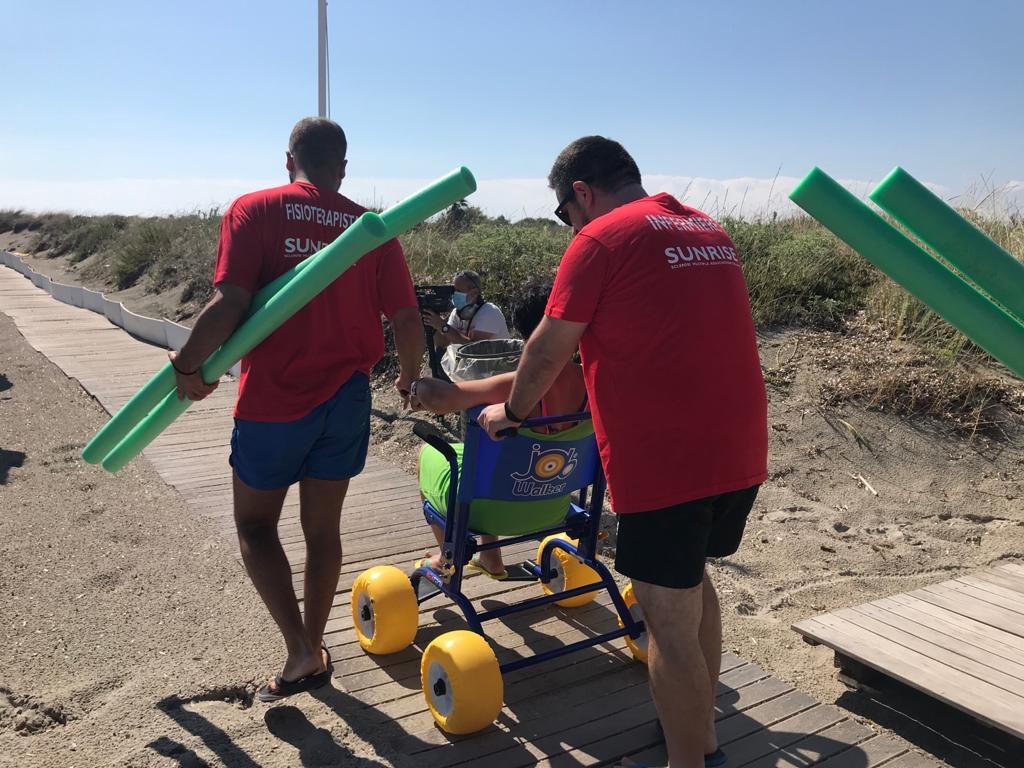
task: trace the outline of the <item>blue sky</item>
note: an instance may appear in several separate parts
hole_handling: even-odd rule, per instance
[[[996,186],[1024,179],[1024,68],[1020,45],[1024,2],[983,0],[971,4],[915,0],[687,2],[581,0],[363,3],[335,0],[329,4],[332,114],[349,133],[351,190],[384,199],[463,163],[491,184],[483,201],[492,212],[531,213],[549,207],[542,181],[555,155],[571,138],[599,132],[624,142],[646,175],[734,194],[775,177],[799,177],[816,163],[843,180],[877,181],[896,163],[953,196],[987,178]],[[292,123],[316,109],[315,0],[191,0],[84,3],[52,0],[0,0],[8,42],[0,72],[6,108],[0,126],[0,206],[131,208],[144,188],[150,208],[191,208],[282,177],[283,150]]]

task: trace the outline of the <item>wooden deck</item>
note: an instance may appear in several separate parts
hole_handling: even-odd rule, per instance
[[[963,711],[989,725],[1024,740],[1024,565],[1004,564],[955,579],[877,601],[807,619],[794,625],[794,629],[810,641],[835,649],[838,660],[849,659],[895,679]]]
[[[343,514],[344,567],[327,637],[335,662],[335,691],[325,699],[355,729],[370,727],[386,734],[387,741],[421,766],[573,766],[610,764],[627,754],[638,762],[657,765],[666,762],[648,692],[645,668],[631,660],[621,641],[510,674],[505,679],[505,707],[496,727],[472,737],[452,741],[434,726],[419,688],[419,650],[414,648],[386,659],[368,657],[357,645],[349,613],[349,592],[355,576],[370,565],[390,563],[406,568],[433,543],[419,510],[415,479],[378,458],[369,459],[365,472],[353,482]],[[925,768],[939,764],[854,721],[842,710],[819,703],[751,663],[730,654],[725,657],[717,701],[720,737],[732,767]],[[58,303],[12,270],[0,268],[0,310],[12,317],[27,340],[96,397],[107,411],[115,411],[166,359],[165,352],[137,341],[98,315]],[[211,398],[194,406],[148,449],[145,455],[197,514],[207,517],[233,542],[228,449],[235,384],[227,379]],[[550,648],[615,626],[615,616],[606,597],[573,612],[548,607],[490,625],[491,638],[502,661]],[[536,595],[536,585],[502,583],[476,576],[465,583],[468,595],[492,604]],[[431,601],[421,613],[418,649],[443,631],[464,626],[453,606]],[[296,498],[290,495],[280,527],[300,588],[304,556]],[[510,556],[528,556],[534,547],[522,546]]]

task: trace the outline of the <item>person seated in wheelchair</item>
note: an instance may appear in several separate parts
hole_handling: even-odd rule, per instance
[[[495,542],[500,535],[515,535],[559,524],[565,517],[569,503],[568,495],[541,500],[516,502],[482,501],[473,503],[470,513],[470,529],[481,534],[482,543]],[[419,379],[412,383],[410,407],[414,410],[425,410],[439,415],[464,411],[476,406],[506,402],[510,394],[515,372],[509,372],[484,379],[454,384],[437,379]],[[570,362],[562,370],[530,418],[578,413],[586,410],[587,398],[582,368],[577,362]],[[433,447],[425,445],[419,455],[420,495],[444,516],[446,510],[451,470],[447,459]],[[512,308],[514,329],[526,340],[543,317],[552,285],[533,286]],[[483,550],[467,564],[468,568],[499,580],[508,578],[500,549]],[[577,439],[585,432],[592,432],[592,424],[587,422],[556,424],[535,429],[549,438],[554,432],[567,439]],[[441,571],[441,554],[437,553],[417,561],[415,566]],[[444,530],[441,526],[431,525],[439,546],[443,544]],[[463,444],[453,444],[461,467]]]

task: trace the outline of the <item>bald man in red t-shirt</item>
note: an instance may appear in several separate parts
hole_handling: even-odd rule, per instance
[[[649,635],[648,658],[652,691],[664,730],[671,768],[714,767],[726,762],[715,735],[713,697],[721,663],[721,617],[716,592],[705,572],[705,559],[735,554],[759,485],[766,479],[767,436],[766,396],[744,277],[734,245],[717,221],[665,194],[647,195],[635,162],[620,144],[597,135],[576,140],[559,155],[548,178],[559,204],[555,214],[577,232],[561,262],[544,319],[525,347],[508,402],[484,410],[479,421],[493,437],[528,414],[578,347],[581,355],[599,448],[618,525],[616,570],[631,578]]]
[[[364,256],[243,358],[231,445],[234,511],[241,551],[248,573],[283,635],[288,655],[280,673],[257,692],[261,701],[273,701],[326,684],[330,680],[329,657],[321,640],[334,597],[341,568],[340,513],[350,479],[363,471],[369,438],[370,372],[385,352],[381,316],[391,319],[401,370],[395,385],[407,401],[409,385],[419,374],[423,349],[422,327],[410,276],[400,244],[395,239]],[[215,295],[199,316],[187,344],[171,359],[177,374],[179,397],[201,400],[215,387],[203,382],[199,368],[203,361],[227,340],[246,316],[253,294],[340,236],[366,210],[337,192],[345,175],[347,143],[342,127],[324,118],[305,118],[293,128],[286,157],[290,184],[245,195],[230,204],[222,219],[214,280]],[[307,543],[303,611],[299,610],[288,560],[276,531],[285,496],[291,484],[300,486],[301,525]]]

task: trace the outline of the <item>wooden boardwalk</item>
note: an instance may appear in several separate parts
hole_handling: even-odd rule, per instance
[[[433,726],[419,687],[419,650],[441,632],[464,626],[459,615],[448,603],[430,602],[422,609],[417,647],[384,659],[364,655],[356,641],[349,612],[349,594],[354,577],[369,566],[389,562],[405,569],[434,543],[419,511],[415,478],[373,457],[352,485],[342,516],[344,566],[327,637],[335,662],[335,690],[326,699],[342,718],[383,730],[389,742],[421,766],[574,766],[612,764],[625,754],[644,764],[666,764],[647,687],[645,668],[631,660],[621,641],[506,675],[504,708],[497,726],[473,737],[451,740]],[[822,705],[753,664],[730,654],[725,657],[716,708],[720,736],[732,767],[925,768],[939,764],[864,726],[833,706]],[[0,267],[0,310],[13,318],[24,337],[113,413],[166,359],[165,352],[137,341],[92,312],[60,304],[14,271]],[[197,514],[207,517],[232,541],[230,473],[227,459],[235,385],[226,379],[213,396],[194,406],[148,449],[145,455]],[[489,626],[500,661],[547,649],[614,627],[616,619],[606,597],[573,612],[546,607]],[[474,577],[465,582],[466,594],[490,604],[537,595],[536,586]],[[299,587],[304,560],[296,497],[290,495],[280,527]],[[510,557],[529,556],[534,547],[521,546]]]
[[[1024,565],[1005,564],[889,598],[803,620],[793,628],[810,641],[835,649],[840,665],[845,658],[887,675],[967,713],[985,723],[1024,740]]]

